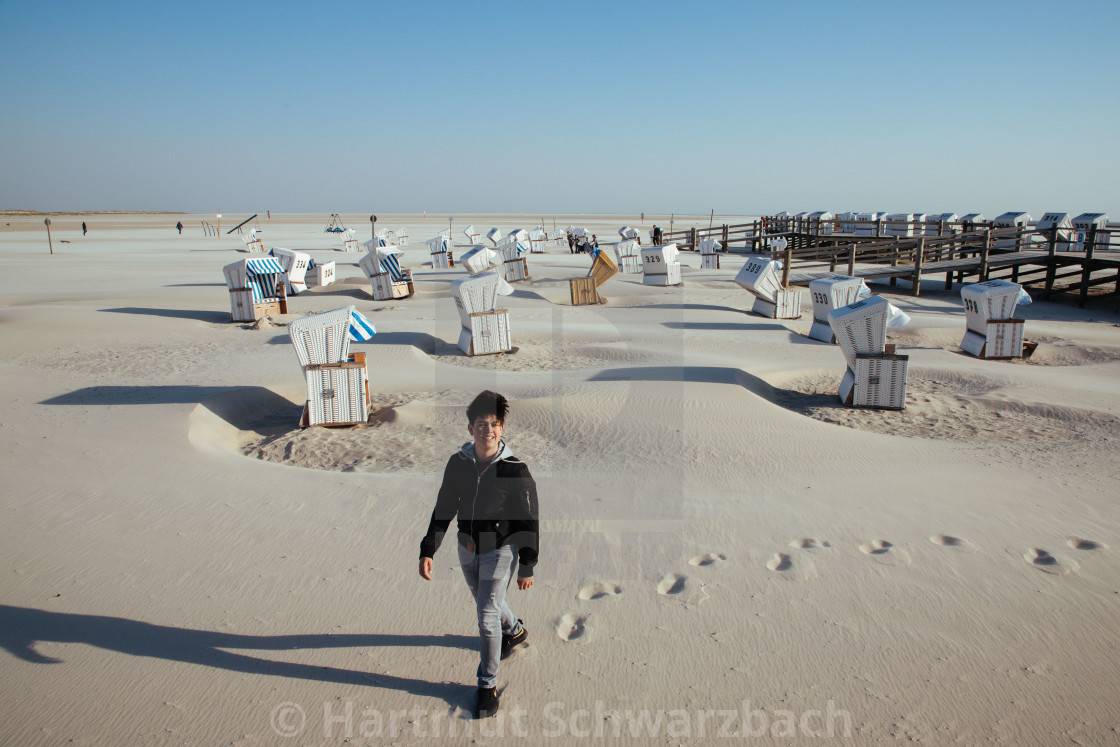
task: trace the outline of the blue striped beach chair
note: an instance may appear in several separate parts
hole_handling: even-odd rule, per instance
[[[300,422],[301,427],[325,425],[347,425],[367,422],[369,410],[368,376],[364,352],[349,352],[350,341],[368,341],[375,333],[374,325],[351,305],[323,313],[306,316],[289,324],[289,334],[304,373],[307,390],[307,401]]]
[[[402,254],[395,246],[373,247],[359,262],[359,266],[371,283],[371,292],[374,300],[390,300],[408,297],[415,293],[410,269],[401,268],[400,259]]]
[[[261,257],[242,260],[223,267],[223,271],[231,299],[231,313],[232,321],[255,321],[268,314],[287,313],[286,287],[287,283],[287,273],[278,260],[272,257]]]

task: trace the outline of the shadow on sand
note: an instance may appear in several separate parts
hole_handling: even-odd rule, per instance
[[[101,309],[97,311],[103,312],[145,315],[184,319],[191,319],[199,321],[215,323],[230,323],[231,316],[228,311],[213,311],[193,309],[167,309],[132,307],[121,307],[123,308]]]
[[[150,386],[119,386],[108,385],[83,388],[45,400],[38,404],[79,406],[193,404],[204,404],[225,421],[241,430],[247,430],[260,425],[262,419],[280,418],[298,420],[302,407],[268,389],[260,387],[219,387],[184,385]]]
[[[416,636],[385,634],[317,634],[254,636],[185,629],[114,617],[64,613],[0,605],[0,645],[12,655],[27,662],[59,665],[60,660],[45,656],[34,650],[37,642],[80,643],[131,656],[152,658],[218,668],[235,672],[395,690],[415,695],[439,698],[454,706],[468,708],[472,706],[474,688],[454,683],[438,683],[392,675],[269,660],[227,650],[276,651],[295,649],[437,647],[476,650],[478,638],[458,635]]]

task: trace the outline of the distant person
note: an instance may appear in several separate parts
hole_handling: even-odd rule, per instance
[[[644,212],[642,212],[641,215],[641,222],[644,223]]]
[[[179,235],[181,235],[183,227],[182,221],[178,221],[176,225]]]
[[[575,239],[572,233],[569,230],[566,234],[570,252],[571,254],[575,254]]]
[[[267,215],[268,221],[270,221],[270,211],[266,211]]]
[[[502,437],[509,406],[505,397],[490,390],[481,392],[467,407],[468,430],[474,441],[465,443],[447,462],[429,525],[420,546],[419,574],[424,580],[432,581],[434,556],[453,520],[458,519],[456,536],[459,564],[476,606],[480,645],[480,661],[477,671],[477,718],[494,716],[500,706],[497,691],[499,664],[528,639],[523,622],[512,613],[506,601],[506,589],[515,576],[518,589],[525,591],[532,586],[539,545],[537,488],[526,464],[515,456]]]
[[[81,225],[82,229],[83,236],[85,236],[87,232],[87,226],[86,222],[83,221]]]

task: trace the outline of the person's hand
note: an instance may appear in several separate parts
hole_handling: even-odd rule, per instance
[[[533,577],[519,577],[517,580],[518,589],[523,591],[528,589],[532,586],[534,581]]]
[[[433,559],[429,557],[420,558],[419,567],[419,575],[426,580],[432,580]]]

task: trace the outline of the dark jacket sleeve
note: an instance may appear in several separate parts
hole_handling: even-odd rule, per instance
[[[525,578],[533,576],[539,553],[539,506],[536,486],[527,466],[522,465],[521,486],[524,501],[523,512],[516,520],[511,522],[511,540],[517,544],[519,558],[518,577]]]
[[[450,524],[458,513],[460,499],[453,475],[453,468],[458,455],[453,455],[449,460],[445,468],[442,484],[437,495],[436,505],[432,513],[428,527],[420,546],[420,558],[432,558],[439,547]]]

